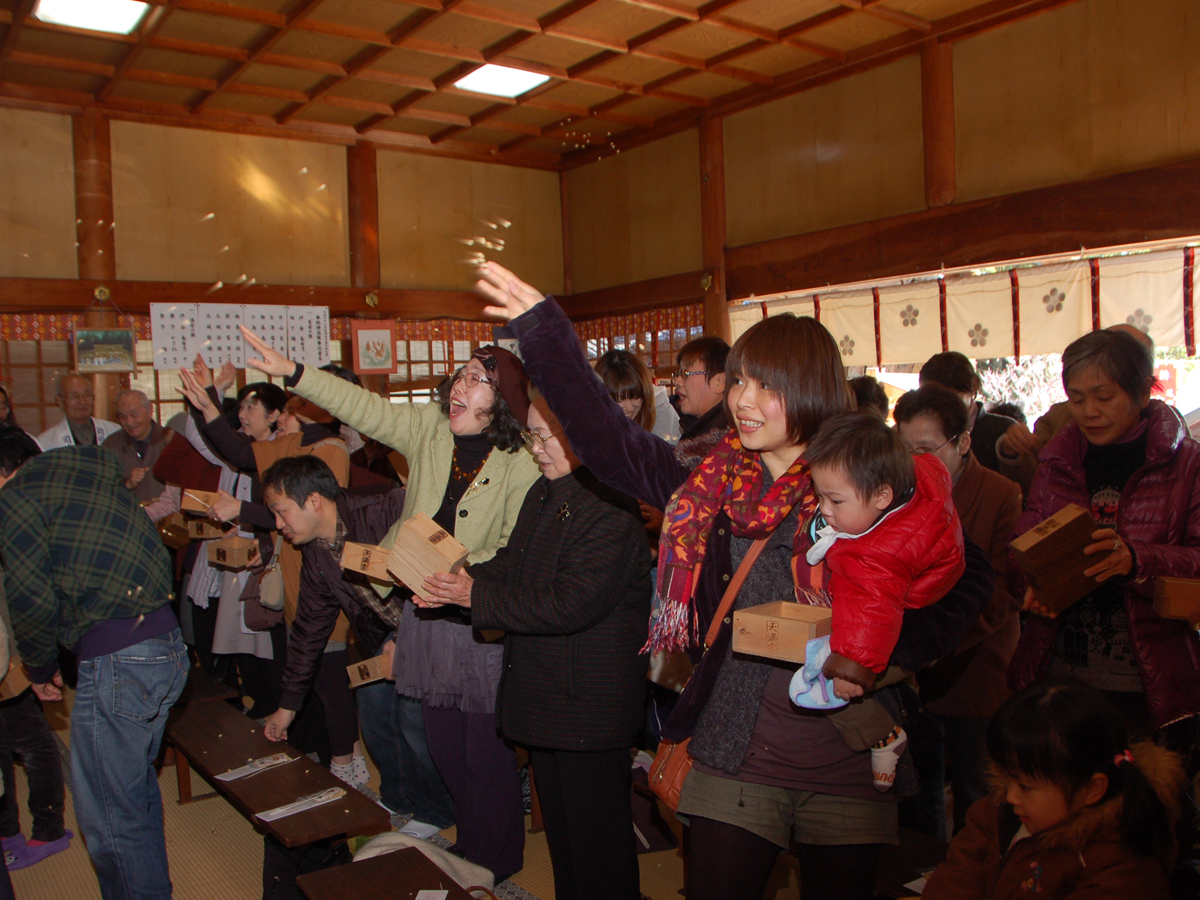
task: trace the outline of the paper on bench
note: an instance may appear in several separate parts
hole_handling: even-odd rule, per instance
[[[231,781],[254,774],[263,770],[288,763],[298,758],[289,756],[285,753],[279,753],[257,759],[250,762],[246,765],[234,770],[215,776],[215,780],[226,781]]]
[[[263,821],[273,821],[309,809],[341,799],[347,793],[345,789],[334,787],[303,797],[296,801],[273,809],[255,814],[255,817]]]
[[[416,895],[415,900],[447,900],[448,894],[448,890],[420,890]]]

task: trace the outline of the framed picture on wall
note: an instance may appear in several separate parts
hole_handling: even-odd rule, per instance
[[[78,373],[133,373],[136,369],[136,341],[133,329],[95,329],[75,328],[74,333],[75,367]]]
[[[396,324],[394,320],[360,320],[356,319],[352,321],[353,371],[357,374],[393,374],[397,372],[396,347]]]

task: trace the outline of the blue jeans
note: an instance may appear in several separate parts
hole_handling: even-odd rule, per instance
[[[71,724],[71,785],[76,816],[94,866],[104,900],[170,900],[172,892],[165,843],[161,797],[154,765],[170,709],[183,690],[189,665],[179,629],[175,630],[107,655],[81,661]]]
[[[450,795],[433,762],[427,743],[421,702],[397,693],[393,682],[385,680],[366,685],[356,690],[360,726],[363,737],[380,773],[380,793],[383,803],[396,812],[410,813],[419,821],[445,828],[455,823]]]

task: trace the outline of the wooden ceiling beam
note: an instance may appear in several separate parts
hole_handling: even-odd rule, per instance
[[[37,0],[20,0],[17,7],[12,13],[8,28],[3,41],[0,45],[0,79],[3,79],[9,61],[16,47],[22,28],[30,17],[35,4]]]
[[[165,7],[158,7],[150,10],[137,30],[137,43],[130,48],[115,69],[114,74],[96,95],[97,102],[103,103],[113,92],[121,80],[133,66],[155,36],[168,20],[171,10]]]
[[[928,34],[932,28],[932,23],[920,17],[885,6],[882,0],[840,0],[842,5],[854,10],[909,29],[922,34]]]
[[[256,63],[259,57],[266,53],[288,34],[324,1],[322,0],[295,0],[287,14],[268,14],[273,18],[280,20],[278,24],[273,24],[274,31],[260,39],[249,52],[246,60],[234,64],[218,80],[216,88],[202,96],[192,107],[192,112],[202,112],[216,95],[228,87]],[[185,4],[198,3],[206,7],[225,7],[226,4],[213,3],[209,0],[176,0],[176,4]],[[256,13],[261,11],[249,10]]]

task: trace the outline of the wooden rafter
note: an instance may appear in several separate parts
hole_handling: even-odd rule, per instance
[[[113,74],[101,90],[96,93],[96,100],[101,103],[108,99],[121,80],[131,69],[152,40],[166,23],[171,12],[169,8],[160,7],[151,10],[145,17],[137,31],[137,43],[130,48],[115,69]]]
[[[9,26],[2,44],[0,44],[0,79],[4,76],[11,56],[15,49],[22,28],[29,17],[35,4],[36,0],[21,0],[17,8],[11,15],[9,22]]]
[[[217,94],[234,84],[243,73],[281,40],[300,24],[321,4],[324,0],[296,0],[287,16],[280,16],[284,23],[262,39],[248,52],[247,59],[238,62],[228,68],[218,81],[216,87],[193,104],[192,112],[201,112]],[[176,0],[180,8],[185,8],[184,3],[200,2],[200,0]],[[205,6],[224,6],[224,4],[212,4],[205,1]]]

